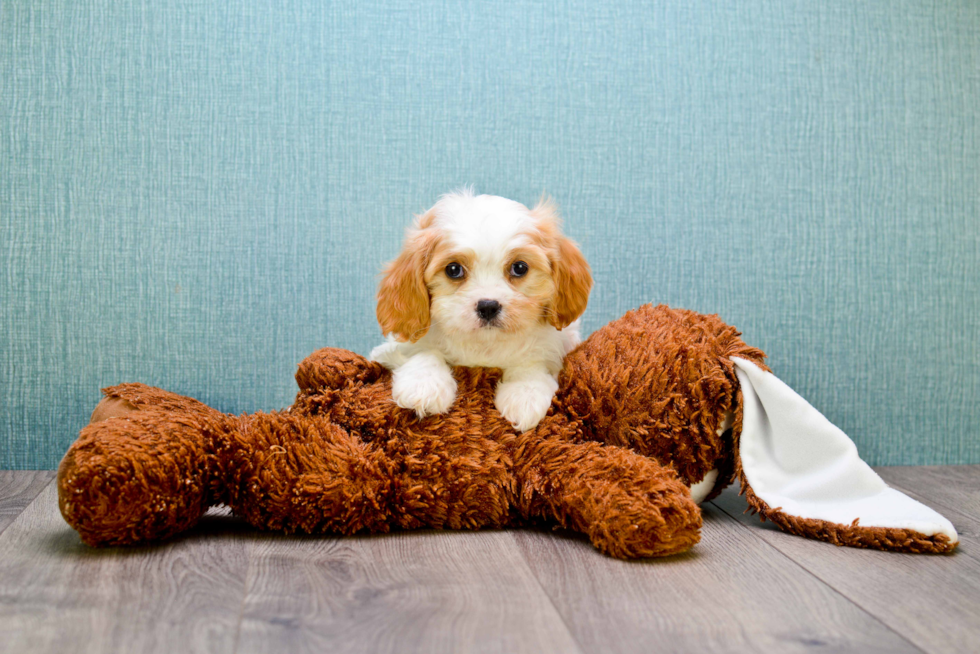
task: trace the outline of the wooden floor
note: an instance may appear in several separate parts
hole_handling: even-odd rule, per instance
[[[177,540],[146,549],[87,549],[59,515],[52,472],[0,472],[0,652],[45,652],[485,652],[979,652],[980,645],[980,465],[936,468],[885,468],[878,471],[891,484],[950,517],[963,539],[956,553],[944,556],[908,555],[842,548],[785,535],[742,513],[744,502],[731,490],[706,507],[702,542],[687,554],[661,560],[626,562],[606,558],[575,535],[543,531],[421,532],[358,538],[289,537],[255,532],[229,516],[214,511],[199,527]]]

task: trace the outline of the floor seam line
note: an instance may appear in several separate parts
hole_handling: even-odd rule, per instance
[[[49,486],[57,482],[57,475],[55,475],[49,482],[41,486],[41,487],[37,493],[13,518],[8,524],[0,528],[0,536],[21,517],[24,512],[33,505]]]
[[[245,581],[242,595],[242,599],[239,607],[238,616],[235,633],[231,650],[232,654],[237,654],[244,618],[244,610],[250,590],[250,586],[252,571],[252,550],[249,539],[243,537],[244,550],[246,554],[246,568]]]
[[[531,577],[538,586],[566,630],[570,637],[576,645],[580,653],[584,654],[588,651],[579,640],[571,629],[563,614],[558,608],[553,599],[541,582],[521,548],[513,531],[509,530],[508,532],[511,539],[520,558]]]

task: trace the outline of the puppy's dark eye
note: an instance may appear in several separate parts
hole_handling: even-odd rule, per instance
[[[464,269],[459,263],[454,262],[447,265],[445,269],[445,273],[449,278],[454,279],[461,279],[464,275]]]
[[[522,277],[526,275],[529,269],[527,264],[522,261],[517,261],[512,264],[510,270],[510,274],[514,277]]]

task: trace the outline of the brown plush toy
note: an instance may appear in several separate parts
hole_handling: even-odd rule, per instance
[[[221,413],[195,400],[136,383],[112,387],[62,461],[58,475],[61,513],[86,543],[95,546],[137,544],[166,538],[193,526],[212,505],[225,504],[256,528],[294,532],[346,534],[420,528],[479,529],[543,522],[585,533],[597,549],[620,558],[662,556],[684,551],[698,542],[702,515],[690,492],[693,484],[701,498],[714,496],[738,475],[753,507],[788,531],[838,543],[910,551],[947,551],[955,547],[955,535],[917,531],[907,525],[870,527],[787,514],[756,496],[741,467],[738,444],[743,422],[742,397],[735,359],[754,363],[762,375],[764,353],[741,342],[738,332],[715,317],[646,305],[601,328],[567,356],[551,410],[535,429],[518,434],[494,408],[493,394],[499,370],[457,368],[458,395],[450,412],[422,419],[393,404],[388,370],[349,351],[327,348],[314,353],[300,365],[296,377],[300,390],[292,407],[280,412],[235,416]]]

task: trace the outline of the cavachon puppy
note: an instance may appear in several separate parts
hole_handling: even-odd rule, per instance
[[[589,266],[577,246],[561,233],[558,212],[550,200],[543,199],[532,209],[509,199],[463,191],[443,195],[432,208],[417,218],[407,234],[401,254],[386,267],[378,292],[377,319],[387,340],[371,352],[370,358],[393,371],[392,396],[398,406],[415,411],[419,417],[447,412],[455,399],[457,388],[451,366],[499,368],[504,372],[495,392],[495,407],[520,432],[534,427],[546,414],[558,387],[557,377],[565,355],[581,341],[578,320],[585,309],[593,282]]]

